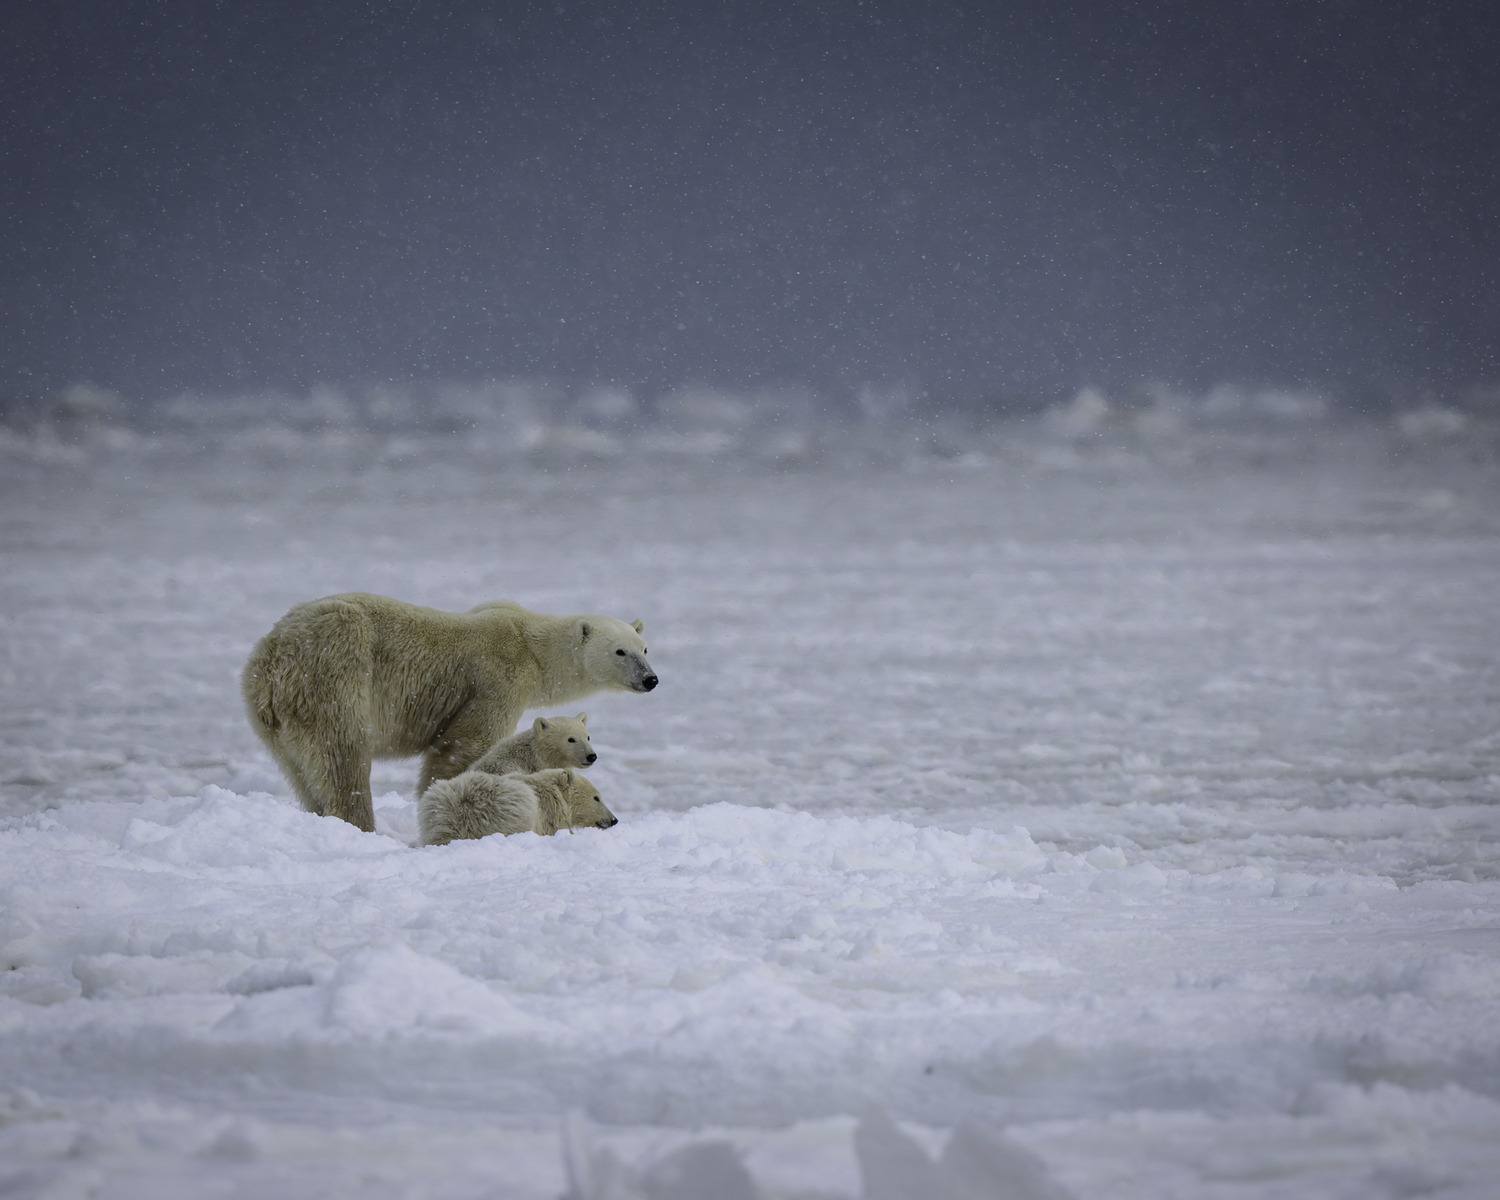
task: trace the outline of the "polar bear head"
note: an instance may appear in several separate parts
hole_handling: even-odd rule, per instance
[[[619,822],[604,804],[597,788],[571,769],[560,772],[544,772],[543,775],[553,776],[563,811],[557,814],[556,828],[610,828]],[[541,777],[533,775],[532,780]]]
[[[573,655],[586,678],[596,687],[637,692],[649,692],[657,686],[658,677],[646,660],[647,648],[642,636],[644,625],[639,619],[629,623],[610,617],[586,616],[575,619],[572,632]]]
[[[532,742],[537,759],[543,768],[586,768],[597,760],[597,755],[592,748],[586,725],[586,713],[580,713],[575,717],[539,717],[534,720],[532,728],[533,737]]]

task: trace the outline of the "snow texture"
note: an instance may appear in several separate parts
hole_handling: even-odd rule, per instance
[[[1333,427],[1142,445],[1070,441],[1093,406],[1074,406],[1067,428],[975,444],[956,457],[893,436],[887,452],[784,463],[671,451],[498,461],[445,438],[379,443],[320,438],[191,454],[162,441],[1,444],[0,1194],[8,1197],[351,1196],[642,1198],[1199,1198],[1491,1196],[1500,1161],[1500,489],[1493,464],[1454,448],[1393,454],[1389,433]],[[415,847],[414,762],[376,764],[377,833],[301,812],[244,721],[235,679],[252,642],[294,601],[353,588],[452,609],[503,596],[537,609],[643,616],[663,685],[650,696],[600,696],[588,704],[598,784],[618,827]]]

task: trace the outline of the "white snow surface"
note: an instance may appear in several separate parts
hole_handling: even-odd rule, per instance
[[[1500,475],[1456,449],[1392,458],[1383,434],[1331,429],[1167,447],[1032,442],[791,463],[662,452],[531,461],[441,439],[314,438],[188,455],[151,442],[0,444],[0,1197],[829,1197],[1196,1198],[1494,1196],[1500,1144]],[[357,588],[452,610],[503,597],[542,610],[644,617],[659,689],[587,700],[599,785],[617,828],[415,847],[414,762],[376,764],[377,833],[301,812],[243,719],[236,678],[251,645],[294,601]]]

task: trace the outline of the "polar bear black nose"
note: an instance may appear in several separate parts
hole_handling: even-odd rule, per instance
[[[658,677],[653,674],[646,677],[642,680],[642,684],[643,690],[648,691],[652,690],[658,685]]]
[[[597,759],[597,753],[591,752],[587,755],[586,762],[590,764],[594,763]]]
[[[606,820],[600,821],[597,825],[601,828],[608,828],[612,827],[618,823],[618,818],[611,816]]]

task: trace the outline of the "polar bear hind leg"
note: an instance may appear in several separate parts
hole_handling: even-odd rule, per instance
[[[296,609],[256,646],[243,676],[243,687],[253,727],[281,766],[306,810],[341,818],[366,831],[374,831],[373,808],[370,792],[370,690],[373,632],[367,620],[351,619],[346,606],[320,601]]]

